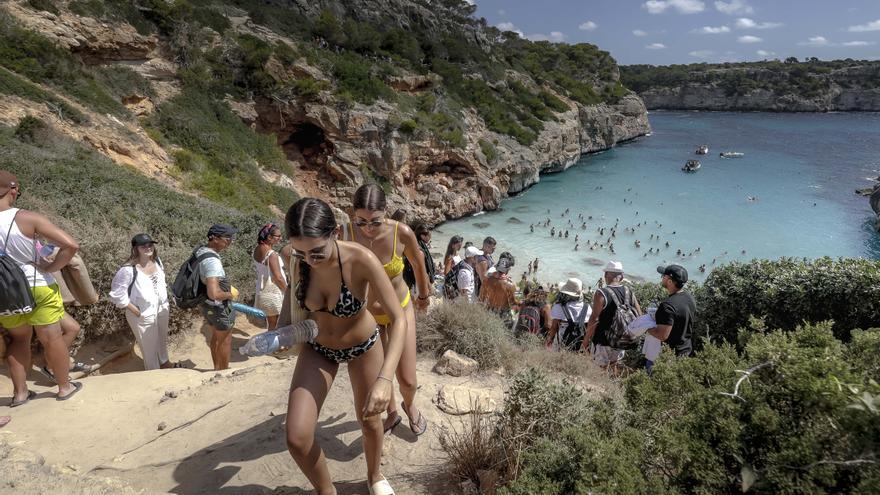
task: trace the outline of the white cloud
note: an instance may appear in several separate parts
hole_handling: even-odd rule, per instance
[[[588,20],[579,25],[578,27],[580,30],[587,31],[595,30],[598,26],[595,22]]]
[[[840,45],[847,47],[869,46],[876,44],[876,42],[860,41],[851,41],[849,42],[845,42]]]
[[[548,41],[556,43],[563,42],[566,36],[561,32],[557,31],[553,31],[549,34],[545,34],[539,33],[531,34],[524,36],[527,39],[534,41]]]
[[[755,36],[747,35],[745,36],[740,36],[737,41],[740,43],[745,43],[749,44],[754,43],[758,43],[763,41],[763,39]]]
[[[711,50],[695,50],[697,51],[693,51],[689,52],[689,55],[693,57],[703,59],[708,58],[713,55],[715,54],[715,52]]]
[[[693,32],[701,34],[720,34],[727,33],[731,31],[729,27],[724,25],[716,27],[709,26],[705,26],[701,28],[693,30]]]
[[[849,32],[859,32],[876,31],[880,31],[880,18],[878,20],[861,25],[850,26],[848,29]]]
[[[758,23],[752,19],[746,18],[738,18],[735,24],[737,28],[742,29],[770,29],[783,26],[783,23],[773,22],[768,22]]]
[[[811,37],[805,42],[799,42],[798,45],[805,46],[817,46],[815,47],[824,46],[829,46],[829,41],[825,37],[821,36],[814,36],[816,37]]]
[[[661,43],[653,43],[648,45],[644,48],[654,50],[658,50],[665,49],[666,47],[667,46]]]
[[[506,11],[503,9],[499,9],[498,12],[499,15],[504,16],[506,15]]]
[[[649,34],[645,31],[640,29],[637,29],[632,31],[633,35],[637,37],[643,37],[648,35]]]
[[[756,52],[759,56],[766,57],[767,57],[775,55],[775,52],[763,50],[759,50]]]
[[[671,8],[676,10],[682,14],[693,14],[701,12],[705,9],[705,3],[700,0],[649,0],[644,3],[642,7],[652,14],[660,14]]]
[[[750,14],[754,12],[754,9],[743,0],[732,0],[728,2],[720,1],[715,1],[714,4],[717,10],[727,15]]]
[[[500,22],[496,27],[502,31],[509,31],[514,32],[521,37],[525,37],[524,33],[519,29],[511,22]]]

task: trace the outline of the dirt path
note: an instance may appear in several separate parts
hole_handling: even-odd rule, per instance
[[[39,394],[37,399],[17,409],[0,406],[0,414],[13,416],[12,422],[0,430],[0,461],[4,466],[4,480],[0,482],[0,493],[30,494],[45,493],[46,485],[63,483],[65,494],[126,493],[310,494],[312,489],[287,452],[284,437],[288,389],[296,358],[235,358],[230,371],[197,371],[210,369],[210,357],[204,335],[195,330],[179,340],[171,350],[172,360],[182,360],[195,368],[142,371],[142,361],[131,354],[102,369],[103,375],[83,378],[84,390],[67,402],[55,402],[50,384],[35,371],[29,386]],[[417,401],[429,423],[428,433],[417,439],[408,429],[406,420],[386,437],[383,472],[400,494],[456,493],[456,482],[445,475],[438,437],[442,424],[461,428],[463,417],[446,415],[431,402],[441,387],[459,385],[501,398],[501,378],[493,374],[459,378],[432,374],[433,358],[420,358],[418,369],[421,388]],[[366,471],[359,427],[355,418],[348,375],[342,366],[321,413],[318,438],[329,460],[330,470],[340,494],[367,494]],[[240,318],[233,348],[243,344],[249,334],[261,331]],[[12,390],[4,368],[0,368],[0,404],[7,404]],[[105,353],[110,349],[85,348],[81,355]]]

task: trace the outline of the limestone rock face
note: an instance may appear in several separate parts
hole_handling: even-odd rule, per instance
[[[440,374],[445,374],[458,377],[470,375],[479,369],[479,363],[475,360],[466,356],[461,355],[451,350],[447,350],[443,354],[434,367],[433,371]]]
[[[806,99],[794,94],[781,94],[763,89],[756,89],[744,95],[728,96],[723,88],[711,85],[687,85],[682,87],[672,88],[653,88],[640,94],[648,109],[735,111],[817,112],[836,111],[880,111],[880,89],[870,89],[844,88],[834,85],[827,91],[813,98]]]

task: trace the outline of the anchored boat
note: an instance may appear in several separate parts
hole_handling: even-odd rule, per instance
[[[704,155],[708,154],[709,150],[709,149],[708,145],[700,145],[695,152],[696,154],[700,155]]]
[[[720,156],[726,158],[739,158],[744,156],[744,153],[740,152],[722,152],[721,151]]]
[[[701,168],[701,163],[697,160],[688,160],[682,168],[681,170],[685,172],[695,172]]]

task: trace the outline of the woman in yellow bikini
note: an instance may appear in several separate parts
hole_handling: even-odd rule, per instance
[[[346,233],[348,237],[371,250],[379,259],[397,294],[406,319],[406,341],[396,372],[403,401],[401,406],[408,417],[411,431],[418,436],[425,432],[428,423],[414,403],[417,386],[416,365],[416,331],[414,305],[421,311],[427,308],[431,287],[424,264],[424,258],[415,235],[407,225],[385,218],[386,199],[383,190],[374,183],[359,187],[353,198],[353,221]],[[367,306],[382,330],[381,335],[384,342],[388,338],[386,330],[390,321],[379,302],[371,293]],[[418,295],[411,294],[402,276],[405,255],[415,271]],[[387,409],[388,414],[384,426],[386,433],[402,421],[393,399]]]

